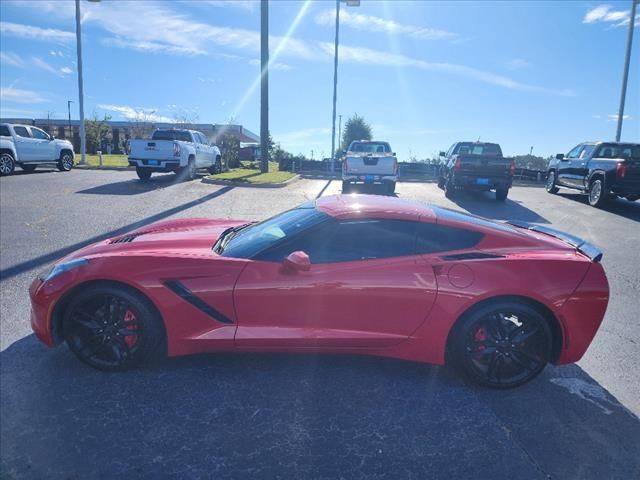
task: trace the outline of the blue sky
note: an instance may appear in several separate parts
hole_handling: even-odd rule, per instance
[[[338,112],[344,119],[356,112],[372,124],[375,138],[388,140],[403,160],[412,155],[423,159],[459,140],[483,139],[500,142],[507,154],[535,153],[544,156],[568,150],[581,141],[614,138],[630,1],[600,3],[586,1],[448,2],[361,1],[361,7],[342,7],[338,102]],[[114,119],[126,119],[142,112],[161,120],[184,116],[206,123],[224,123],[231,120],[259,132],[259,42],[260,4],[253,1],[104,1],[97,3],[82,2],[86,115],[107,113]],[[290,152],[328,156],[330,151],[335,3],[331,1],[300,2],[279,0],[270,2],[272,66],[270,73],[270,129],[275,140]],[[0,117],[67,117],[67,99],[74,100],[72,116],[77,119],[74,2],[41,0],[35,1],[0,1],[0,88]],[[637,19],[622,140],[640,142],[640,32]]]

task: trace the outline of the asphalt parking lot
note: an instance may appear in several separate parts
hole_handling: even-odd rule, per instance
[[[56,259],[81,246],[161,219],[193,216],[260,219],[319,196],[340,193],[340,182],[305,178],[282,189],[257,189],[206,185],[197,181],[176,183],[174,175],[159,175],[146,185],[136,181],[132,172],[75,170],[69,173],[46,171],[0,178],[0,478],[186,478],[460,478],[464,477],[536,479],[640,478],[640,316],[638,249],[640,237],[640,202],[617,201],[605,210],[592,209],[579,195],[565,193],[553,197],[538,187],[515,186],[505,204],[496,203],[489,194],[464,195],[451,203],[433,183],[398,183],[398,197],[435,203],[495,219],[516,219],[547,224],[585,238],[602,249],[612,295],[606,318],[588,353],[576,366],[548,367],[536,381],[512,391],[493,391],[469,385],[449,369],[384,359],[343,356],[238,355],[220,354],[173,359],[126,374],[102,374],[79,363],[66,348],[46,349],[30,332],[27,287],[35,275]]]

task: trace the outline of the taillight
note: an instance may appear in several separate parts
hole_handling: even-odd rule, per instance
[[[513,177],[515,175],[516,169],[516,165],[515,160],[512,160],[510,166],[510,173]]]
[[[624,179],[624,178],[626,174],[626,164],[622,162],[621,162],[617,164],[616,169],[616,175],[618,179]]]
[[[458,157],[458,159],[456,159],[453,169],[455,172],[460,171],[461,167],[461,161]]]
[[[174,143],[173,146],[173,155],[177,157],[179,157],[181,153],[181,148],[179,144],[178,143]]]

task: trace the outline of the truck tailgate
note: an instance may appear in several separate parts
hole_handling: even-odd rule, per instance
[[[395,157],[391,156],[347,156],[343,167],[345,174],[350,175],[395,175],[397,170],[397,161]]]
[[[145,159],[168,159],[174,157],[174,141],[168,140],[132,140],[130,145],[131,149],[131,153],[128,155],[132,158]]]
[[[512,160],[509,158],[490,156],[461,155],[457,157],[460,161],[460,167],[458,172],[464,175],[468,175],[488,177],[504,176],[510,174]]]

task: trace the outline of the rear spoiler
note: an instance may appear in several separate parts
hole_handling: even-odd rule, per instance
[[[548,227],[521,221],[507,221],[507,223],[515,226],[521,228],[541,233],[552,236],[572,246],[578,251],[589,258],[594,262],[600,262],[604,253],[598,249],[598,248],[579,237]]]

